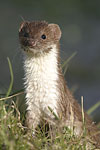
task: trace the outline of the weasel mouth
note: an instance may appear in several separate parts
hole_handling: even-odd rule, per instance
[[[24,51],[24,52],[28,53],[32,53],[35,54],[40,53],[40,50],[36,50],[35,47],[33,47],[21,45],[21,47]]]

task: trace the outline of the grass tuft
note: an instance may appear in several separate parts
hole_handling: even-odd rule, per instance
[[[15,102],[13,100],[11,104],[11,105],[6,104],[6,101],[1,101],[0,104],[0,149],[5,150],[86,150],[86,143],[88,142],[88,138],[87,137],[86,132],[80,135],[79,137],[75,136],[74,132],[67,127],[65,126],[62,128],[60,128],[60,122],[58,122],[58,124],[56,126],[52,127],[49,125],[49,131],[48,128],[46,126],[48,122],[44,121],[46,120],[43,121],[41,126],[39,126],[36,130],[36,134],[34,138],[33,132],[32,130],[28,130],[23,124],[25,117],[22,121],[22,114],[20,113],[18,108]],[[84,123],[83,125],[83,131],[85,128]],[[82,116],[84,116],[84,113],[83,111]],[[84,117],[83,118],[83,123],[84,121]],[[60,120],[59,118],[56,119]]]

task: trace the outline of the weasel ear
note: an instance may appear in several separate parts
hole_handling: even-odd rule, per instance
[[[51,31],[53,32],[55,40],[58,40],[59,41],[61,37],[61,32],[60,27],[56,24],[50,24],[48,25]]]
[[[19,33],[23,27],[27,24],[29,23],[27,22],[25,22],[25,21],[20,24]]]

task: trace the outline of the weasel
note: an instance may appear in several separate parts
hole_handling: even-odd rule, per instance
[[[51,108],[54,113],[58,116],[62,116],[62,122],[64,122],[64,125],[69,126],[67,127],[72,128],[74,125],[74,131],[76,135],[80,135],[81,134],[83,129],[82,127],[83,123],[82,118],[82,109],[69,90],[64,79],[61,68],[60,59],[60,54],[59,56],[60,48],[59,43],[61,36],[61,32],[60,27],[56,24],[48,24],[48,22],[44,21],[37,21],[29,22],[27,21],[22,23],[19,29],[19,38],[21,46],[24,52],[23,52],[25,76],[24,81],[26,97],[27,113],[26,119],[27,125],[30,129],[35,129],[39,123],[43,115],[43,112],[53,119],[54,119],[54,115],[50,112],[49,107]],[[85,113],[86,128],[91,138],[95,143],[99,145],[100,143],[100,134],[97,133],[98,131],[96,127],[89,118],[87,114]]]

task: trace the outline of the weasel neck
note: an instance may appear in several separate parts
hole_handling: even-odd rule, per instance
[[[57,109],[57,102],[59,95],[59,93],[57,87],[57,82],[59,77],[58,74],[58,50],[56,46],[57,45],[54,45],[50,52],[45,54],[38,57],[28,57],[30,56],[25,57],[24,66],[25,73],[25,77],[26,95],[26,102],[28,106],[28,110],[30,110],[37,106],[39,109],[39,110],[41,109],[46,112],[46,109],[48,109],[48,106],[52,108],[55,113],[56,113]]]

